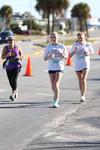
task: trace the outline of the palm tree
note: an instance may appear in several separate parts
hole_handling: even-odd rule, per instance
[[[47,32],[49,35],[50,29],[50,19],[51,7],[50,9],[51,4],[51,0],[37,0],[37,3],[35,7],[38,12],[42,12],[42,14],[43,18],[47,18],[47,23],[48,21],[47,26]]]
[[[79,3],[75,5],[74,6],[71,11],[71,16],[73,17],[77,17],[79,21],[80,29],[78,30],[82,31],[86,31],[88,36],[87,20],[91,15],[90,14],[90,8],[87,3]]]
[[[2,16],[4,18],[6,26],[9,26],[10,24],[11,19],[13,12],[12,7],[8,5],[5,5],[1,7],[0,12],[0,16]]]
[[[62,13],[63,10],[67,8],[68,8],[69,4],[69,0],[37,0],[37,3],[35,9],[36,7],[37,11],[41,12],[42,10],[42,13],[43,17],[47,18],[48,22],[47,20],[48,24],[47,22],[47,34],[51,33],[50,32],[50,15],[52,15],[52,31],[54,31],[54,25],[55,15],[58,13]]]
[[[54,25],[55,15],[63,14],[62,15],[64,14],[64,10],[68,10],[67,9],[69,5],[69,0],[54,0],[52,3],[52,31],[54,31]]]

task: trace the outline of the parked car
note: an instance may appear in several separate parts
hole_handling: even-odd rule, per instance
[[[5,31],[1,31],[0,36],[0,44],[5,43],[9,42],[8,41],[7,38],[12,35],[14,35],[14,33],[10,30],[3,30]]]

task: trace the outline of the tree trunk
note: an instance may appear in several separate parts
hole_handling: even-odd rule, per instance
[[[52,16],[52,32],[54,32],[54,28],[55,16],[54,10],[53,9]]]
[[[82,18],[79,18],[79,21],[80,29],[79,29],[82,33],[84,31],[84,27],[83,20]]]
[[[47,33],[49,36],[50,32],[50,13],[48,11],[47,18]]]
[[[7,27],[10,27],[11,19],[11,15],[7,15],[5,18],[5,22]]]
[[[87,37],[89,37],[89,35],[87,23],[87,19],[85,19],[85,24]]]

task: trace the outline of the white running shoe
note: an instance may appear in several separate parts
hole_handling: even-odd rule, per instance
[[[85,96],[81,96],[80,102],[85,102]]]
[[[55,100],[53,106],[53,108],[59,108],[58,100]]]

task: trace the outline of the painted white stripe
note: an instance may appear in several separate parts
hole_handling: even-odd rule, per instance
[[[5,90],[1,89],[0,92],[4,92],[8,90]]]
[[[49,93],[37,93],[37,95],[46,96],[51,96],[53,94]]]

